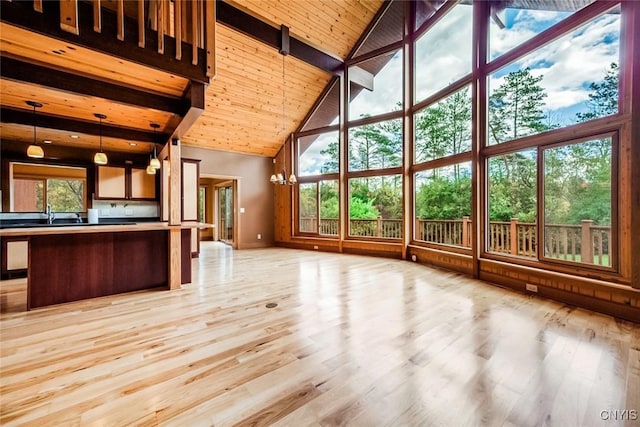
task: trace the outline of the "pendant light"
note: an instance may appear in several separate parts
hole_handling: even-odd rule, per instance
[[[154,130],[154,135],[153,152],[153,156],[150,160],[149,167],[151,167],[157,170],[161,168],[161,164],[158,158],[157,157],[156,150],[155,135],[156,131],[160,126],[159,124],[155,123],[151,123],[150,125]]]
[[[43,148],[37,144],[36,131],[36,108],[41,108],[43,104],[33,101],[26,101],[26,104],[33,107],[33,142],[27,149],[27,156],[31,158],[44,158],[44,153]]]
[[[271,175],[270,182],[274,184],[287,185],[293,185],[297,183],[297,179],[294,173],[291,173],[287,179],[287,174],[284,168],[281,173]],[[282,98],[282,132],[284,133],[286,128],[285,123],[286,119],[285,108],[285,57],[288,52],[281,51],[283,59],[282,68],[282,89],[283,93]]]
[[[106,115],[98,113],[94,113],[94,116],[100,120],[100,151],[94,154],[94,163],[100,165],[106,165],[108,162],[107,154],[102,151],[102,120],[106,119]]]

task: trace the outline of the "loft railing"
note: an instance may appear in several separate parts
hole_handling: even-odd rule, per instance
[[[611,226],[595,226],[591,220],[583,220],[580,225],[560,224],[545,225],[544,255],[550,258],[608,266],[611,265],[610,256],[612,249]],[[521,223],[516,218],[508,222],[494,221],[489,222],[488,239],[488,251],[537,258],[537,247],[538,243],[536,223]],[[458,220],[434,220],[416,219],[416,240],[471,248],[471,220],[468,216]],[[402,238],[402,220],[396,219],[350,219],[350,236],[361,237]],[[323,235],[338,235],[338,219],[322,219],[318,222],[317,218],[300,218],[299,225],[301,232],[318,232]]]
[[[164,65],[167,71],[206,83],[215,73],[215,35],[216,13],[215,0],[118,0],[111,2],[96,0],[70,0],[52,1],[35,0],[31,2],[2,2],[1,20],[6,22],[86,47],[160,68]],[[156,55],[144,54],[151,49]],[[136,50],[135,45],[145,51]]]

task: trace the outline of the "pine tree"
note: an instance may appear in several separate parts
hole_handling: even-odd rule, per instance
[[[589,100],[587,103],[589,107],[589,111],[585,113],[576,113],[577,121],[582,122],[614,114],[618,112],[618,97],[619,75],[619,68],[617,63],[611,63],[602,82],[597,83],[593,82],[590,86],[591,93],[589,95]]]
[[[539,84],[544,76],[532,77],[529,67],[522,70],[512,72],[507,75],[503,84],[499,86],[489,98],[489,119],[490,143],[495,144],[548,130],[550,126],[544,123],[546,116],[543,110],[544,105],[544,99],[547,95]]]

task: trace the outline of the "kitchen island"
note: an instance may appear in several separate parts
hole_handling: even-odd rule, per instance
[[[168,288],[170,259],[169,238],[170,231],[179,231],[181,240],[180,273],[181,283],[189,283],[191,279],[191,253],[190,249],[192,229],[205,225],[198,223],[184,223],[178,226],[170,226],[162,222],[110,225],[100,225],[82,224],[59,227],[48,226],[20,228],[7,228],[0,230],[0,236],[28,236],[28,247],[27,309],[132,291],[155,288]]]

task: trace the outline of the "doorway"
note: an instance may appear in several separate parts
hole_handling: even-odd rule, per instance
[[[235,213],[234,204],[234,192],[232,184],[217,187],[218,197],[218,223],[217,227],[218,233],[218,240],[228,244],[233,245],[234,241],[234,211]]]
[[[213,225],[213,228],[200,229],[200,241],[219,241],[237,249],[240,234],[238,212],[239,180],[234,178],[229,177],[201,176],[200,180],[199,199],[199,217],[204,218],[204,222]]]

